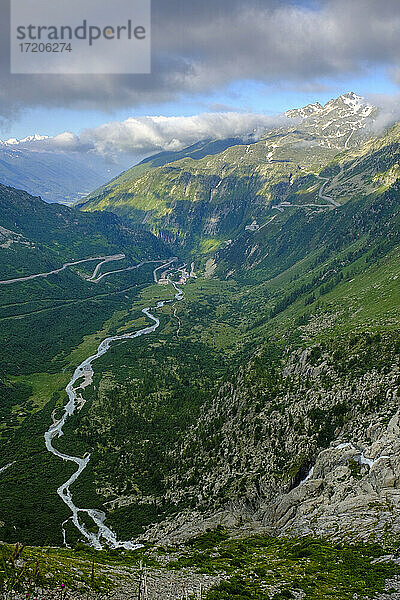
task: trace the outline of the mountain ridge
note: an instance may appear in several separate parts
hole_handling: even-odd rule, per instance
[[[313,210],[328,208],[336,201],[328,202],[326,194],[322,194],[325,181],[319,177],[340,152],[353,150],[366,143],[376,115],[376,109],[352,92],[328,102],[321,109],[314,105],[311,113],[299,121],[298,114],[289,111],[295,121],[294,128],[283,127],[267,132],[262,139],[251,144],[231,145],[219,153],[192,160],[190,155],[168,163],[169,156],[163,155],[167,163],[143,170],[143,164],[125,173],[78,205],[83,211],[108,210],[147,227],[153,232],[173,241],[180,250],[203,254],[222,246],[249,226],[260,226],[272,216],[271,207],[278,206],[278,210],[284,210],[282,203],[290,202],[289,195],[296,193],[296,203]],[[307,177],[312,185],[308,185],[309,193],[306,186]]]

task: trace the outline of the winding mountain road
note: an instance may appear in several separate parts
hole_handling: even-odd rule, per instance
[[[323,177],[319,175],[315,175],[316,178],[325,182],[319,187],[318,193],[318,198],[325,201],[330,203],[332,205],[330,207],[325,204],[319,204],[313,203],[301,204],[281,203],[270,207],[284,213],[285,208],[306,208],[310,207],[321,208],[335,208],[341,206],[340,203],[333,199],[332,197],[324,195],[323,192],[330,180],[330,178]]]
[[[348,147],[348,143],[349,143],[351,138],[353,135],[357,130],[356,128],[352,128],[352,130],[349,136],[346,141],[344,146],[346,150]]]
[[[69,267],[83,263],[93,261],[100,261],[96,266],[91,276],[85,280],[89,282],[94,283],[99,283],[104,278],[114,274],[137,269],[145,264],[163,262],[161,266],[156,268],[153,272],[154,280],[157,284],[156,270],[169,266],[173,262],[177,260],[177,257],[173,257],[166,263],[164,263],[162,259],[150,260],[143,260],[138,264],[124,268],[106,272],[97,276],[102,266],[103,265],[112,261],[119,261],[127,258],[124,253],[114,255],[98,257],[91,257],[72,262],[64,263],[62,267],[48,272],[40,273],[23,277],[6,280],[0,280],[0,285],[5,285],[18,283],[31,280],[38,278],[45,278],[51,275],[59,273]]]
[[[17,462],[15,460],[7,464],[1,468],[0,469],[0,474],[7,470],[8,469],[14,464]]]
[[[317,179],[324,180],[324,182],[320,188],[318,194],[319,198],[329,202],[335,207],[339,207],[341,205],[331,197],[323,194],[324,189],[327,185],[330,180],[330,178],[323,177],[319,175],[316,175]]]
[[[118,260],[122,260],[125,258],[125,254],[121,253],[122,254],[119,254],[107,257],[104,260],[97,264],[92,275],[89,279],[89,281],[94,280],[95,280],[96,277],[102,266],[103,265],[109,262]]]
[[[64,270],[68,267],[96,260],[101,261],[96,267],[93,274],[89,280],[92,280],[97,273],[102,264],[114,260],[122,260],[126,256],[123,254],[118,254],[109,256],[93,257],[82,259],[77,261],[64,263],[62,267],[53,270],[48,272],[31,275],[23,277],[6,280],[0,280],[0,285],[4,285],[13,284],[38,278],[46,278],[53,274],[57,274]]]
[[[113,274],[125,272],[137,269],[145,264],[148,264],[162,262],[159,258],[158,260],[143,260],[136,265],[131,266],[124,268],[106,272],[102,274],[96,279],[91,278],[88,280],[96,284],[100,281],[105,277],[109,276]],[[159,269],[164,268],[173,262],[178,259],[175,257],[168,262],[169,263],[164,263],[159,267],[153,271],[153,273]],[[157,280],[155,277],[155,281],[157,284]]]
[[[167,267],[171,264],[177,260],[177,257],[174,257],[170,259],[170,261],[154,269],[153,274],[154,282],[158,284],[157,271],[163,268]]]

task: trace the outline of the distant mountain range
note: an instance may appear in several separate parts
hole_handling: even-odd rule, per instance
[[[245,142],[237,137],[223,140],[202,140],[179,152],[162,152],[148,158],[119,176],[121,168],[129,164],[129,155],[120,155],[118,165],[95,153],[58,150],[45,146],[50,137],[33,134],[20,140],[13,138],[0,142],[0,183],[21,188],[35,195],[40,195],[46,202],[58,202],[69,204],[79,202],[90,193],[89,199],[100,195],[103,199],[111,193],[113,198],[118,197],[115,193],[118,188],[126,200],[126,186],[140,175],[144,175],[149,170],[182,160],[190,158],[197,161],[206,156],[213,156],[223,153],[226,149],[246,143],[253,138],[251,132]],[[328,149],[348,148],[360,142],[368,135],[369,127],[377,113],[377,109],[355,94],[351,92],[321,106],[318,102],[299,109],[287,111],[286,116],[292,118],[303,134],[301,139],[306,141],[317,140],[319,145]],[[270,153],[276,147],[271,144]],[[272,138],[266,133],[265,139]],[[115,177],[110,183],[104,183]]]
[[[40,196],[47,202],[58,202],[66,204],[72,204],[120,171],[124,164],[115,165],[98,156],[83,153],[58,151],[51,149],[46,150],[45,147],[38,147],[38,143],[45,141],[49,137],[35,134],[20,140],[12,139],[0,143],[0,183],[25,190],[34,195]]]

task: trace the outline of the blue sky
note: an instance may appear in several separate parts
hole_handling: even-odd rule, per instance
[[[127,136],[121,132],[120,122],[131,118],[128,135],[133,142],[132,152],[141,153],[170,146],[175,136],[173,118],[166,126],[167,133],[160,135],[160,122],[155,119],[149,128],[144,116],[186,117],[208,113],[252,113],[271,116],[318,100],[321,104],[348,91],[353,91],[363,96],[384,95],[396,100],[400,84],[400,4],[398,0],[232,0],[204,0],[194,3],[181,0],[152,0],[152,71],[150,75],[112,76],[10,75],[6,19],[0,21],[0,139],[22,138],[35,133],[52,136],[71,132],[58,141],[72,149],[93,142],[97,148],[104,146],[103,123],[116,122],[105,130],[106,142],[116,152],[127,151]],[[197,120],[180,122],[185,131],[184,140],[195,139],[197,133],[194,129]],[[210,135],[203,119],[199,119],[199,135]],[[241,131],[235,115],[232,119],[232,131]],[[221,120],[222,131],[228,135],[226,121]],[[148,129],[151,141],[144,140]],[[246,126],[254,121],[242,119]],[[80,135],[86,129],[90,129],[89,134]]]
[[[93,128],[110,121],[122,121],[130,117],[147,115],[186,116],[205,112],[232,111],[239,111],[272,114],[282,113],[286,110],[318,101],[323,104],[332,98],[349,91],[353,91],[363,96],[374,94],[392,95],[398,93],[398,86],[388,78],[383,68],[371,68],[366,76],[360,78],[344,77],[333,80],[321,80],[319,85],[312,84],[315,89],[308,91],[289,89],[289,86],[269,85],[258,82],[245,80],[232,83],[225,89],[202,95],[184,95],[177,101],[164,103],[143,105],[108,111],[91,109],[87,110],[60,108],[27,108],[14,120],[8,121],[0,130],[0,137],[4,139],[14,137],[19,139],[35,133],[53,136],[64,131],[70,131],[78,134],[85,128]]]

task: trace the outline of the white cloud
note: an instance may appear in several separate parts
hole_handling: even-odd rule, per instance
[[[368,124],[370,132],[374,135],[378,135],[382,134],[384,130],[400,120],[400,95],[398,94],[391,95],[381,94],[372,94],[368,96],[368,101],[375,106],[379,107],[379,111],[373,121]]]
[[[46,140],[47,142],[61,150],[76,150],[79,146],[79,140],[78,136],[70,132],[64,132]]]
[[[176,151],[200,140],[209,139],[222,139],[232,137],[242,137],[251,134],[258,138],[265,130],[287,122],[286,116],[272,117],[261,114],[246,114],[230,112],[231,113],[207,113],[186,117],[169,117],[159,116],[130,118],[122,122],[111,122],[93,129],[87,129],[81,134],[80,139],[85,146],[92,145],[95,150],[101,154],[115,154],[121,152],[125,152],[133,154],[146,153],[165,150]]]
[[[228,113],[207,113],[185,117],[148,116],[131,118],[121,122],[117,121],[107,123],[95,128],[86,129],[78,136],[70,132],[63,132],[53,137],[41,140],[33,140],[23,144],[33,149],[46,150],[91,152],[102,156],[117,159],[122,154],[128,154],[137,157],[142,157],[160,151],[174,151],[182,149],[200,140],[211,139],[222,139],[234,137],[245,138],[251,135],[255,138],[259,138],[265,131],[281,125],[293,125],[293,119],[289,120],[283,115],[278,115],[273,117],[262,114]]]
[[[294,119],[289,119],[283,114],[272,116],[254,113],[226,112],[212,112],[189,116],[180,116],[176,117],[154,116],[131,117],[123,121],[112,121],[93,128],[87,128],[78,135],[67,131],[52,137],[30,136],[21,141],[13,140],[8,142],[36,151],[73,152],[87,153],[92,156],[116,163],[134,162],[160,151],[178,151],[201,140],[234,138],[249,139],[259,139],[265,132],[278,127],[294,127],[298,121]],[[385,128],[400,120],[400,96],[370,95],[367,100],[379,108],[378,113],[368,125],[371,135],[380,135]]]

